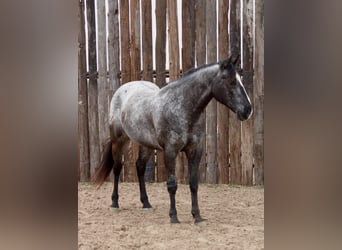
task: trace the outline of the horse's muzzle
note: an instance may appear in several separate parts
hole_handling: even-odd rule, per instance
[[[251,106],[249,106],[245,108],[243,112],[237,112],[237,116],[240,121],[244,121],[250,118],[253,112],[253,110]]]

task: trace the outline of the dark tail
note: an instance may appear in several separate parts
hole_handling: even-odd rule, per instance
[[[101,161],[95,173],[95,176],[94,181],[97,186],[100,187],[107,178],[109,175],[113,167],[114,161],[112,155],[112,143],[110,139],[109,142],[106,143],[104,147],[104,150],[102,156]]]

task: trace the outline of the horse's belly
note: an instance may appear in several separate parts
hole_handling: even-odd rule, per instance
[[[135,124],[127,124],[123,123],[123,128],[128,137],[132,140],[144,146],[157,149],[162,149],[158,142],[157,137],[153,130],[153,129],[139,126],[139,124],[133,125]]]

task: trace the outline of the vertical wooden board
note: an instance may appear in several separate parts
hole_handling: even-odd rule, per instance
[[[254,122],[254,166],[255,184],[260,185],[264,184],[264,119],[263,115],[264,93],[264,0],[259,0],[255,2],[255,55],[254,94],[254,116],[253,114]]]
[[[155,46],[156,51],[155,55],[156,57],[156,83],[160,88],[165,82],[165,70],[166,58],[165,54],[166,50],[166,0],[157,0],[156,3],[156,11],[155,9],[156,17],[156,48]],[[158,150],[157,155],[157,181],[159,182],[166,181],[167,177],[165,164],[164,159],[164,153]]]
[[[170,81],[178,79],[180,75],[179,68],[180,70],[179,53],[179,47],[178,26],[177,5],[177,1],[169,0],[167,2],[168,17],[169,45],[169,67],[170,67],[169,71],[169,75]]]
[[[120,34],[121,44],[120,42],[121,50],[120,48],[121,54],[121,83],[123,84],[129,82],[131,79],[131,66],[130,45],[130,32],[129,11],[129,1],[120,1],[120,7],[119,5],[120,13]]]
[[[130,0],[130,4],[131,32],[130,34],[131,36],[131,80],[137,80],[141,79],[141,65],[140,58],[141,60],[140,51],[141,53],[140,44],[140,24],[141,26],[140,17],[140,1],[138,0]]]
[[[90,164],[90,176],[93,177],[96,169],[99,163],[100,157],[100,143],[99,139],[98,118],[98,100],[97,77],[97,64],[96,41],[96,37],[95,14],[95,5],[94,0],[87,0],[87,18],[88,40],[88,57],[89,73],[88,96],[88,113],[89,135]]]
[[[183,73],[187,71],[195,66],[195,0],[183,0],[182,3],[182,71]],[[188,171],[188,162],[184,153],[183,155],[184,165],[183,183],[188,183],[189,174]]]
[[[79,23],[78,46],[78,143],[79,167],[80,181],[88,181],[90,176],[89,150],[88,129],[88,115],[87,92],[86,64],[85,38],[85,31],[84,24],[85,26],[84,9],[84,0],[79,0]]]
[[[218,178],[218,183],[223,184],[229,184],[229,109],[225,106],[219,103],[218,102],[217,111],[217,148],[217,152],[218,172],[217,170]],[[219,60],[227,59],[229,55],[229,48],[228,25],[228,19],[229,1],[223,0],[219,0],[219,7],[218,9],[219,21],[218,25],[219,29],[218,35],[219,43]]]
[[[119,15],[118,8],[118,0],[112,0],[108,2],[108,23],[109,21],[108,28],[108,49],[109,75],[110,89],[111,87],[110,99],[115,91],[119,88],[120,84],[120,80],[119,75],[120,71],[119,52],[119,24],[118,13]]]
[[[108,99],[110,90],[107,78],[107,63],[106,42],[107,44],[106,35],[106,16],[105,1],[97,1],[98,33],[98,107],[99,129],[99,133],[100,149],[103,153],[103,147],[105,143],[109,138],[108,112],[109,108],[109,101]]]
[[[120,71],[119,52],[119,26],[118,13],[119,15],[118,8],[118,0],[108,1],[108,60],[109,86],[108,99],[110,103],[112,97],[115,91],[119,88],[120,84],[120,80],[119,75]],[[113,180],[113,173],[110,174],[110,179]]]
[[[143,67],[143,72],[142,79],[152,82],[153,78],[153,67],[152,40],[152,21],[151,4],[151,0],[142,0],[142,7],[141,5],[142,13],[142,45]]]
[[[121,50],[120,48],[121,54],[121,83],[124,84],[131,81],[131,66],[130,43],[130,28],[129,5],[129,1],[120,1],[119,9],[120,11],[120,37],[121,43],[120,41]],[[123,175],[123,181],[130,181],[132,175],[131,170],[128,164],[131,157],[129,153],[126,146],[123,153],[124,154]]]
[[[142,0],[141,4],[142,18],[142,44],[143,70],[142,79],[153,82],[153,69],[152,38],[152,13],[151,0]],[[155,162],[152,158],[148,163],[146,167],[145,175],[145,179],[151,181],[155,181]]]
[[[207,183],[217,183],[217,157],[216,159],[217,151],[217,104],[216,100],[211,100],[208,105],[206,109],[206,125],[207,137],[206,141],[207,163]],[[207,37],[207,63],[212,63],[217,62],[217,35],[216,28],[217,30],[216,12],[216,0],[208,0],[206,9],[207,13],[206,17]]]
[[[169,44],[169,66],[170,68],[169,73],[169,77],[170,81],[178,79],[180,76],[179,47],[178,25],[177,6],[177,1],[172,0],[168,0],[167,3],[168,16]],[[181,183],[184,179],[184,158],[183,154],[179,154],[176,159],[176,176]]]
[[[241,123],[233,112],[229,111],[229,126],[230,158],[230,182],[234,184],[241,184],[242,181],[241,176],[242,167],[241,164]],[[229,27],[230,31],[230,44],[230,55],[236,55],[241,53],[240,38],[240,0],[230,0],[230,23]],[[239,67],[237,65],[237,70]]]
[[[195,0],[183,0],[182,3],[182,69],[184,73],[195,66]]]
[[[243,83],[245,87],[247,93],[250,97],[251,101],[253,101],[253,0],[243,0]],[[241,147],[242,155],[241,159],[242,165],[242,185],[253,185],[253,119],[249,119],[249,120],[242,122]]]
[[[140,80],[141,67],[140,58],[140,23],[140,0],[130,0],[130,21],[131,19],[130,28],[130,39],[131,47],[130,45],[131,65],[131,81],[136,80]],[[125,156],[129,156],[125,158],[125,167],[127,171],[127,177],[126,181],[130,181],[134,182],[138,181],[135,161],[137,160],[139,148],[137,143],[130,141]]]
[[[195,0],[195,28],[196,26],[195,39],[196,60],[197,66],[198,66],[202,65],[206,63],[206,1],[204,0]],[[202,183],[206,182],[206,151],[204,150],[201,160],[199,166],[199,181]],[[203,145],[204,143],[203,147],[205,150],[206,144],[206,138],[204,138]]]

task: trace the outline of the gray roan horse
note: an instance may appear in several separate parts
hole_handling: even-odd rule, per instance
[[[139,152],[136,166],[140,189],[140,199],[144,208],[151,208],[146,191],[144,178],[145,166],[155,149],[164,151],[168,177],[167,182],[167,188],[170,198],[170,209],[169,214],[171,223],[179,223],[177,216],[175,197],[177,186],[175,174],[175,161],[177,154],[181,151],[185,152],[188,160],[189,183],[191,192],[192,204],[192,214],[196,223],[203,221],[200,215],[197,196],[198,186],[198,168],[203,152],[205,123],[204,110],[210,100],[214,98],[237,114],[238,119],[242,121],[251,117],[252,109],[251,103],[235,67],[239,57],[234,59],[230,58],[214,64],[204,65],[186,72],[180,79],[169,83],[161,88],[150,82],[144,81],[135,81],[124,84],[116,91],[111,100],[109,117],[110,135],[110,141],[105,145],[101,161],[95,176],[95,183],[101,185],[113,169],[114,177],[114,188],[112,196],[112,207],[118,208],[118,187],[119,177],[122,167],[122,159],[123,147],[129,139],[139,144]]]

